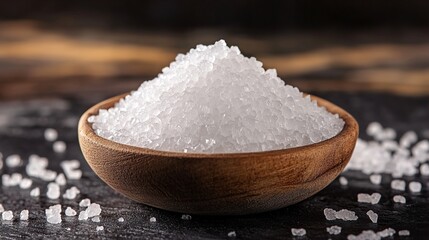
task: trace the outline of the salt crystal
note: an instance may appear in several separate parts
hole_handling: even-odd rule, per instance
[[[347,185],[348,185],[348,181],[345,177],[341,176],[339,179],[340,184],[344,186]]]
[[[91,203],[90,199],[86,198],[86,199],[81,200],[79,204],[80,207],[88,207]]]
[[[52,224],[58,224],[62,222],[61,215],[61,205],[59,204],[51,206],[47,209],[45,211],[46,217],[48,222]]]
[[[328,220],[335,220],[336,218],[335,213],[336,215],[336,211],[332,209],[329,208],[325,208],[324,211],[325,218]]]
[[[5,160],[6,166],[10,168],[18,167],[22,165],[22,160],[20,156],[16,154],[8,156]]]
[[[408,230],[400,230],[399,232],[398,230],[398,235],[401,236],[409,236],[410,235],[410,231]]]
[[[185,214],[181,216],[181,219],[184,220],[191,220],[192,218],[192,216],[191,215],[187,215]]]
[[[413,181],[409,183],[409,190],[414,193],[416,193],[420,192],[422,188],[422,184],[419,182],[418,182]]]
[[[381,124],[377,122],[371,122],[367,127],[366,131],[367,135],[372,136],[374,136],[380,133],[381,131],[382,133],[383,128]]]
[[[405,133],[404,134],[400,140],[400,146],[404,147],[408,147],[412,144],[416,142],[418,138],[416,133],[413,131],[409,131]]]
[[[420,167],[420,174],[424,176],[429,176],[429,164],[422,164]]]
[[[53,144],[53,148],[54,152],[59,153],[63,153],[65,152],[67,147],[65,142],[61,141],[55,141]]]
[[[47,197],[51,199],[58,199],[60,196],[60,186],[56,183],[54,183],[52,182],[48,184]]]
[[[33,189],[30,191],[30,196],[33,197],[39,197],[40,195],[40,188],[37,187]]]
[[[3,186],[9,187],[10,186],[15,186],[19,185],[22,179],[22,175],[18,173],[13,173],[12,175],[4,174],[2,176],[2,182]]]
[[[66,228],[67,231],[70,231],[72,229],[70,228]]]
[[[293,236],[302,236],[306,235],[306,230],[303,228],[291,228],[291,232]]]
[[[228,233],[227,236],[233,238],[235,238],[237,236],[235,231],[232,231]]]
[[[327,227],[326,229],[329,234],[333,235],[337,235],[341,233],[342,228],[338,226],[334,225],[335,226]]]
[[[30,188],[32,184],[32,180],[27,178],[23,178],[20,183],[19,185],[21,189],[26,189]]]
[[[97,233],[99,231],[104,231],[104,226],[97,226],[96,229]]]
[[[154,217],[151,217],[150,220],[150,222],[156,222],[158,220]]]
[[[86,210],[87,214],[89,218],[100,215],[102,210],[101,209],[100,205],[96,203],[91,203]]]
[[[68,199],[75,199],[80,192],[78,188],[74,186],[69,189],[68,188],[64,194],[63,193],[63,198]]]
[[[94,222],[100,222],[100,218],[97,216],[98,217],[93,217],[91,220]]]
[[[124,222],[124,218],[122,217],[121,216],[118,220],[118,222]]]
[[[363,230],[359,235],[355,235],[351,234],[347,236],[347,239],[350,240],[380,240],[380,236],[375,233],[374,231],[370,230]]]
[[[109,110],[101,109],[98,114],[88,119],[97,135],[113,141],[129,145],[154,149],[181,152],[200,152],[213,153],[252,152],[291,148],[316,143],[333,137],[343,129],[344,121],[337,115],[332,114],[312,101],[296,88],[285,84],[277,75],[275,70],[264,70],[261,63],[254,58],[248,58],[242,55],[237,47],[228,47],[223,39],[208,47],[200,45],[185,55],[181,54],[153,80],[144,82],[138,90],[125,97]]]
[[[405,204],[406,202],[406,198],[400,195],[396,195],[393,197],[393,201],[396,203],[401,203]]]
[[[64,172],[68,179],[72,180],[76,180],[81,178],[82,174],[82,171],[78,169],[80,165],[80,162],[77,160],[67,160],[69,161],[64,161],[60,164]]]
[[[58,137],[58,133],[55,129],[49,128],[44,131],[44,136],[46,140],[51,142],[56,140]]]
[[[406,184],[405,181],[401,180],[393,180],[391,183],[391,187],[392,189],[401,191],[405,191]]]
[[[0,204],[0,213],[4,212],[5,209],[4,208],[2,204]]]
[[[29,210],[22,210],[20,213],[20,220],[25,221],[27,221],[29,217]]]
[[[388,228],[382,231],[377,232],[377,236],[378,235],[383,238],[393,236],[396,232],[395,230],[391,228]]]
[[[366,213],[370,219],[373,223],[377,223],[378,219],[378,214],[372,211],[373,210],[368,210],[370,211],[366,211],[368,212]]]
[[[380,174],[372,174],[374,175],[370,175],[370,178],[369,176],[371,183],[372,183],[376,185],[379,185],[381,183],[382,177]]]
[[[77,212],[73,209],[71,207],[67,207],[65,211],[65,215],[68,216],[76,216],[77,214]]]
[[[78,220],[87,220],[88,219],[88,215],[87,211],[82,211],[79,213]]]
[[[336,218],[339,219],[346,221],[353,221],[358,219],[358,218],[354,212],[346,209],[342,209],[342,210],[336,212],[335,215]]]
[[[7,221],[12,221],[13,219],[13,212],[11,211],[6,211],[2,212],[2,220]]]
[[[66,181],[65,177],[63,173],[59,173],[61,174],[58,174],[55,180],[55,182],[61,186],[62,186],[66,185]]]

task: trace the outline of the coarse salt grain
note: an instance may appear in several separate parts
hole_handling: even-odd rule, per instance
[[[118,220],[118,222],[124,222],[124,218],[122,217],[121,216]]]
[[[398,230],[398,235],[401,236],[409,236],[410,235],[410,231],[408,230],[400,230],[399,232]]]
[[[401,203],[405,204],[406,202],[406,198],[403,196],[399,195],[395,195],[393,198],[393,201],[396,203]]]
[[[154,217],[150,217],[149,221],[150,219],[150,222],[156,222],[158,220]]]
[[[406,185],[405,181],[401,180],[392,180],[391,184],[391,188],[395,190],[404,191],[405,191]]]
[[[48,210],[47,208],[45,211],[46,217],[48,222],[52,224],[58,224],[62,222],[61,215],[61,206],[60,204],[56,204],[58,205],[50,206]]]
[[[306,230],[303,228],[291,228],[291,232],[293,236],[302,236],[306,235]]]
[[[25,221],[27,221],[29,217],[29,210],[22,210],[20,213],[20,220]]]
[[[33,197],[39,197],[40,195],[40,188],[37,187],[33,189],[30,191],[30,196]]]
[[[422,186],[423,185],[419,182],[418,182],[413,181],[409,183],[409,190],[414,193],[418,193],[421,192]]]
[[[182,220],[191,220],[192,218],[192,216],[191,215],[183,214],[181,217]]]
[[[100,217],[96,216],[97,217],[93,217],[91,220],[94,222],[100,222]]]
[[[97,233],[99,231],[104,231],[104,226],[97,226],[96,229]]]
[[[89,218],[100,215],[102,210],[101,211],[101,206],[99,204],[95,203],[91,203],[85,211],[87,212],[87,214],[88,218]]]
[[[228,233],[227,236],[231,238],[238,236],[237,235],[235,231],[232,231]]]
[[[78,220],[87,220],[88,218],[88,212],[84,210],[85,211],[82,211],[79,213]]]
[[[333,209],[329,208],[325,208],[324,211],[325,218],[330,221],[333,220],[337,219],[336,218],[335,213],[337,212]]]
[[[67,189],[63,195],[63,198],[68,199],[75,199],[80,192],[80,190],[76,187],[74,186],[69,189]]]
[[[347,185],[348,185],[348,181],[347,178],[346,178],[342,176],[339,178],[339,180],[340,184],[344,186]]]
[[[332,235],[337,235],[341,233],[342,228],[338,226],[334,225],[335,226],[327,227],[326,230],[327,232]]]
[[[58,137],[58,133],[55,129],[49,128],[44,131],[44,136],[46,140],[51,142],[56,140]]]
[[[343,210],[340,210],[335,213],[335,217],[338,219],[340,219],[346,221],[354,221],[358,219],[354,211],[352,211],[345,209],[341,209]]]
[[[91,203],[90,199],[86,198],[84,199],[82,199],[79,204],[80,207],[88,207]]]
[[[62,186],[66,185],[66,179],[63,173],[59,173],[61,174],[58,174],[55,180],[55,181],[58,185]]]
[[[53,148],[54,152],[59,153],[64,153],[66,151],[67,147],[66,143],[62,141],[55,141],[53,144]]]
[[[6,166],[10,168],[13,168],[18,167],[22,165],[22,160],[20,156],[16,154],[15,154],[8,156],[5,160]]]
[[[62,162],[61,162],[60,166],[61,166],[64,172],[68,179],[72,180],[76,180],[80,179],[82,175],[82,171],[78,169],[80,166],[80,162],[77,160],[67,160]]]
[[[65,211],[65,215],[68,216],[76,216],[77,214],[77,212],[73,209],[71,207],[67,207]]]
[[[56,183],[51,182],[51,183],[48,184],[47,197],[51,199],[58,199],[60,196],[60,186]]]
[[[355,235],[351,234],[347,236],[347,239],[350,240],[380,240],[380,236],[379,236],[372,230],[365,230],[360,233],[361,234]]]
[[[11,211],[6,211],[2,212],[2,220],[7,221],[12,221],[13,219],[13,212]]]
[[[122,99],[113,107],[107,110],[102,108],[98,114],[88,119],[97,135],[113,141],[129,145],[167,151],[221,153],[264,151],[302,146],[322,141],[338,134],[344,126],[344,122],[339,116],[330,113],[297,89],[284,83],[273,69],[263,70],[262,63],[253,58],[248,58],[242,55],[237,47],[228,47],[225,41],[221,40],[210,46],[199,45],[185,55],[181,54],[153,80],[144,82],[139,89]]]
[[[429,164],[425,164],[427,163],[423,164],[420,166],[420,174],[424,176],[429,176]]]
[[[2,204],[0,204],[0,213],[4,212],[5,209],[4,208]]]
[[[23,178],[20,183],[19,185],[21,189],[26,189],[30,188],[32,184],[32,180],[27,178]]]
[[[369,180],[370,178],[371,183],[375,184],[376,185],[380,185],[382,178],[383,177],[379,174],[372,174],[374,175],[370,175]]]
[[[386,228],[388,229],[385,229],[381,231],[377,232],[377,235],[383,238],[393,236],[396,232],[395,230],[391,228]]]
[[[370,219],[373,223],[377,223],[378,219],[378,214],[371,210],[368,210],[370,211],[366,211],[368,212],[366,213]]]
[[[381,198],[381,194],[377,193],[374,193],[370,195],[368,194],[363,193],[359,193],[357,199],[358,197],[358,202],[366,203],[377,204]]]

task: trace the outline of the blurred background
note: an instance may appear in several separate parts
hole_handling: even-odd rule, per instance
[[[229,45],[238,45],[246,56],[254,56],[263,62],[266,68],[275,68],[285,81],[308,92],[380,92],[411,96],[429,95],[429,2],[424,0],[356,1],[331,0],[327,1],[256,1],[252,0],[184,1],[163,0],[153,1],[128,1],[98,0],[90,1],[18,0],[0,2],[0,100],[9,100],[53,97],[94,98],[98,100],[137,88],[142,81],[152,79],[180,53],[184,53],[199,43],[210,44],[223,37]]]

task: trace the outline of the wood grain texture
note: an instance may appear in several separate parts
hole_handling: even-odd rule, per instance
[[[125,94],[108,99],[94,106],[84,113],[80,120],[78,130],[79,142],[85,158],[90,166],[99,177],[110,186],[130,199],[155,207],[172,211],[194,214],[217,215],[238,215],[262,212],[281,208],[301,201],[320,191],[336,178],[348,162],[353,151],[358,134],[358,124],[351,115],[337,106],[325,100],[312,96],[320,105],[326,107],[328,111],[338,114],[345,122],[344,128],[337,136],[319,143],[306,146],[282,150],[252,153],[214,154],[203,154],[160,151],[130,146],[110,141],[95,134],[87,120],[89,116],[97,113],[99,109],[111,108]]]

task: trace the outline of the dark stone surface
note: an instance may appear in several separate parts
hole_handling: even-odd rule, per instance
[[[45,197],[46,183],[35,179],[33,185],[41,187],[41,198],[31,198],[29,194],[30,190],[23,190],[18,187],[0,187],[0,201],[7,210],[14,210],[15,220],[11,222],[2,221],[0,225],[0,239],[13,239],[20,238],[37,239],[128,238],[151,239],[208,239],[227,238],[228,231],[236,231],[238,239],[284,239],[293,238],[290,231],[291,227],[304,227],[307,231],[307,236],[297,239],[344,239],[349,234],[357,234],[364,230],[371,229],[377,232],[391,226],[396,230],[408,229],[411,233],[410,239],[425,239],[429,233],[429,178],[418,175],[404,179],[419,181],[424,185],[420,194],[402,193],[407,199],[407,204],[403,205],[393,204],[392,197],[398,193],[390,189],[390,176],[384,175],[381,186],[376,186],[370,183],[367,176],[358,172],[347,172],[343,174],[349,179],[349,186],[341,186],[337,180],[313,197],[295,205],[275,211],[255,215],[228,217],[195,216],[189,221],[181,219],[181,214],[163,211],[130,201],[112,190],[95,175],[84,161],[77,142],[76,126],[79,115],[92,104],[100,99],[53,99],[21,102],[0,102],[0,151],[5,156],[16,153],[21,155],[27,161],[29,154],[36,154],[50,158],[49,168],[60,172],[59,161],[70,159],[80,159],[84,175],[81,181],[68,181],[67,188],[74,185],[82,191],[77,200],[50,200]],[[340,105],[353,114],[361,125],[361,137],[366,138],[362,131],[370,121],[376,120],[387,126],[395,128],[400,133],[410,129],[417,131],[421,137],[428,138],[429,120],[429,97],[412,98],[381,94],[367,94],[326,93],[319,95]],[[59,203],[63,205],[63,212],[67,205],[79,210],[78,201],[87,197],[102,206],[101,222],[78,221],[76,217],[63,217],[63,222],[55,226],[46,222],[44,210],[50,206]],[[356,221],[326,221],[322,210],[327,207],[338,209],[346,208],[355,211],[360,218]],[[59,139],[66,141],[68,148],[65,154],[57,154],[52,151],[52,144],[43,140],[43,130],[48,127],[53,127],[59,130]],[[356,195],[361,192],[367,193],[378,192],[382,195],[380,203],[376,205],[357,203]],[[339,236],[330,236],[325,229],[333,225],[339,225],[344,229]],[[371,223],[366,214],[370,208],[380,215],[378,224]],[[30,209],[30,218],[28,222],[20,221],[18,215],[22,209]],[[0,173],[24,172],[24,167],[13,169],[3,168]],[[96,232],[96,226],[105,226],[105,231]],[[148,222],[151,216],[158,218],[156,223]],[[126,222],[120,223],[116,220],[122,216]]]

